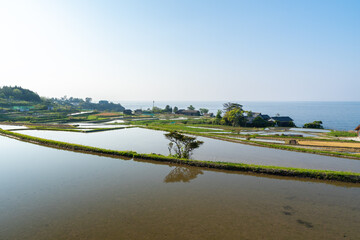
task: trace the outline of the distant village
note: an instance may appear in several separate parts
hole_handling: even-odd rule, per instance
[[[24,121],[37,122],[52,121],[95,120],[99,120],[103,117],[115,116],[120,117],[124,115],[143,117],[149,116],[153,117],[161,115],[166,115],[170,116],[180,115],[194,118],[199,117],[210,124],[251,127],[270,127],[274,126],[285,127],[295,127],[293,119],[288,116],[271,116],[257,112],[245,111],[241,104],[228,102],[223,104],[224,109],[219,111],[215,114],[210,112],[205,108],[196,109],[191,105],[185,109],[179,109],[168,105],[163,109],[155,106],[153,101],[153,107],[146,110],[140,109],[133,110],[124,108],[121,104],[110,102],[106,100],[101,100],[95,104],[90,97],[85,99],[69,97],[55,98],[45,98],[30,90],[19,87],[9,87],[5,86],[0,89],[0,121]]]
[[[257,126],[259,125],[264,126],[291,127],[295,127],[294,121],[291,117],[287,116],[281,116],[279,115],[271,117],[269,115],[256,112],[247,111],[239,118],[243,117],[241,122],[242,122],[247,126]],[[146,110],[138,109],[133,110],[129,109],[126,109],[122,112],[126,115],[149,115],[153,116],[156,113],[165,113],[177,115],[181,115],[193,117],[199,117],[201,116],[207,118],[215,118],[214,113],[209,113],[207,109],[202,108],[199,110],[193,109],[192,105],[187,109],[177,109],[176,106],[174,112],[171,107],[167,106],[163,109],[155,107],[155,111],[150,109]],[[217,116],[219,119],[220,112],[218,112]],[[226,111],[224,116],[226,118]],[[222,122],[226,124],[226,121]],[[241,123],[237,125],[242,125]]]

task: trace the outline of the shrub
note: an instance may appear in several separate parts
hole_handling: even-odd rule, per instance
[[[262,128],[267,127],[271,127],[275,125],[275,123],[274,122],[270,122],[263,119],[262,117],[258,116],[251,122],[253,123],[247,124],[247,126],[254,127]]]
[[[315,121],[311,123],[307,123],[303,125],[303,128],[310,128],[319,129],[323,129],[322,122],[323,121]]]

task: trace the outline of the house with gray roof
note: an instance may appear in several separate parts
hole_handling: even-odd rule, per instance
[[[200,112],[197,110],[189,110],[181,109],[175,112],[177,114],[181,114],[189,116],[200,116]]]
[[[259,117],[266,121],[270,120],[271,118],[270,119],[269,115],[267,115],[255,112],[252,112],[251,115],[246,117],[248,123],[252,123],[255,118]]]
[[[295,127],[295,124],[293,123],[293,119],[287,116],[276,116],[274,117],[270,117],[272,118],[268,121],[274,121],[278,127]]]

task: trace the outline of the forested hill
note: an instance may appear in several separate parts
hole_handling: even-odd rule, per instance
[[[91,103],[92,99],[90,98],[83,99],[79,98],[74,98],[72,97],[68,98],[65,96],[61,98],[49,98],[41,97],[36,93],[30,90],[22,88],[17,86],[13,87],[9,86],[0,87],[0,107],[7,108],[12,108],[18,106],[36,106],[40,109],[47,109],[49,108],[73,110],[86,110],[109,111],[114,111],[121,112],[126,109],[120,104],[110,102],[106,100],[103,100],[98,103]]]
[[[41,100],[40,96],[36,93],[30,90],[15,86],[16,87],[3,86],[5,87],[0,88],[0,98],[8,100],[15,100],[33,102],[40,102]]]

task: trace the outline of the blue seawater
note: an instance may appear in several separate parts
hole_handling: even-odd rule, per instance
[[[282,116],[290,116],[298,127],[302,127],[306,123],[318,120],[322,121],[324,128],[328,129],[345,130],[352,130],[360,124],[360,102],[314,102],[310,101],[304,102],[262,102],[240,101],[230,101],[239,103],[243,105],[244,110],[250,110],[254,112],[259,112],[273,116],[279,114]],[[176,106],[180,109],[185,108],[192,104],[196,109],[203,108],[207,108],[216,115],[217,110],[222,110],[223,108],[222,104],[227,101],[155,101],[154,105],[163,109],[167,104],[172,107]],[[134,109],[145,109],[152,108],[154,102],[150,101],[126,101],[121,103],[125,108]]]

